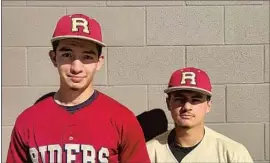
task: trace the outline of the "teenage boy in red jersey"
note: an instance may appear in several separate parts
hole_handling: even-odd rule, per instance
[[[97,162],[150,163],[146,148],[144,136],[141,128],[134,114],[127,108],[118,102],[93,88],[93,81],[95,73],[101,68],[103,61],[102,49],[105,45],[102,41],[101,27],[96,20],[82,14],[65,15],[59,19],[57,24],[51,41],[53,49],[48,53],[53,64],[58,69],[60,80],[60,86],[57,92],[52,96],[28,108],[18,116],[12,134],[7,159],[7,163],[34,162],[78,162],[83,163],[90,162],[92,163]]]

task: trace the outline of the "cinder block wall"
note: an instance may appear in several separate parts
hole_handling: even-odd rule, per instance
[[[2,112],[2,160],[6,160],[6,154],[9,143],[10,134],[16,118],[25,108],[31,105],[41,96],[51,91],[56,91],[58,84],[58,78],[57,71],[50,62],[48,55],[50,47],[50,40],[55,25],[59,17],[65,14],[78,13],[84,13],[97,19],[102,25],[105,42],[108,46],[104,51],[106,61],[104,67],[96,76],[95,84],[98,89],[120,101],[134,111],[136,115],[155,108],[161,108],[166,112],[171,128],[173,124],[165,104],[165,96],[163,91],[173,71],[183,66],[195,66],[206,70],[212,79],[214,87],[213,107],[207,118],[207,125],[216,130],[245,145],[256,162],[269,162],[269,11],[269,1],[133,1],[92,1],[3,1],[2,16],[3,37],[2,42],[2,95],[3,99]]]

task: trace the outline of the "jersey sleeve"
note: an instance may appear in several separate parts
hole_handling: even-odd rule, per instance
[[[15,125],[12,132],[10,142],[8,151],[7,156],[6,162],[9,163],[20,163],[29,162],[28,157],[28,148],[24,140],[24,136],[22,132],[20,131],[16,125]]]
[[[254,162],[250,154],[244,145],[240,144],[237,148],[237,149],[234,154],[234,156],[233,156],[231,161],[229,162],[242,163],[254,163]]]
[[[155,163],[156,162],[155,157],[156,159],[155,145],[155,140],[153,139],[148,142],[147,143],[147,148],[148,154],[150,158],[151,163]]]
[[[120,160],[121,163],[150,163],[150,161],[147,150],[144,135],[141,127],[135,116],[132,114],[133,115],[125,119],[122,129],[122,136],[121,147]]]

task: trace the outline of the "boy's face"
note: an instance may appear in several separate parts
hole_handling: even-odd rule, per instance
[[[60,85],[65,88],[74,90],[78,90],[85,89],[92,86],[93,79],[95,74],[101,67],[103,63],[103,56],[99,56],[96,43],[95,44],[90,41],[79,39],[64,39],[59,41],[59,44],[55,52],[51,51],[50,54],[51,59],[54,65],[58,70],[60,78]]]
[[[177,91],[170,93],[170,96],[167,100],[167,105],[171,113],[171,115],[175,123],[175,125],[180,127],[187,128],[192,128],[200,125],[204,125],[204,123],[205,115],[210,111],[211,107],[211,101],[207,101],[207,95],[198,92],[192,91],[184,91],[180,90],[182,91]]]

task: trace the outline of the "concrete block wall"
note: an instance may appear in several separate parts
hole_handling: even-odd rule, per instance
[[[136,115],[155,108],[159,108],[164,110],[170,123],[169,128],[173,127],[173,122],[166,108],[164,90],[172,72],[180,67],[189,66],[195,66],[206,70],[212,79],[213,85],[213,107],[206,120],[208,126],[244,144],[248,149],[256,162],[264,163],[269,162],[269,45],[269,1],[258,0],[250,1],[181,1],[157,1],[121,0],[103,1],[99,0],[93,1],[3,1],[2,16],[2,103],[2,160],[6,160],[6,154],[9,143],[10,134],[16,118],[25,108],[31,105],[41,96],[49,92],[56,90],[59,85],[57,71],[50,62],[48,55],[52,33],[57,20],[64,14],[83,13],[95,18],[101,23],[105,42],[108,46],[104,51],[106,63],[97,75],[95,82],[96,88],[118,100],[131,109]]]

